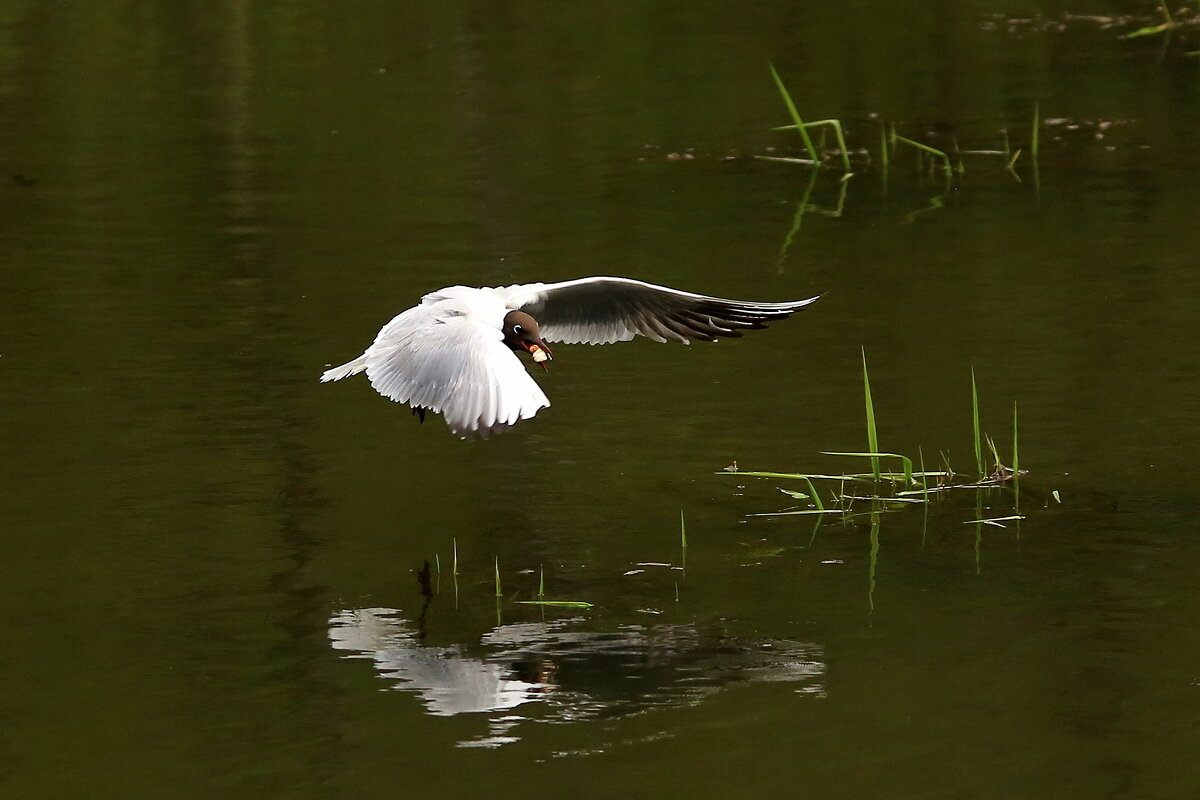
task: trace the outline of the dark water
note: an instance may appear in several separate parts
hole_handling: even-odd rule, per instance
[[[0,788],[10,797],[251,797],[534,796],[1098,797],[1194,798],[1200,779],[1200,668],[1196,464],[1200,122],[1200,37],[1191,15],[1170,39],[1117,37],[1158,18],[1150,2],[731,4],[227,3],[0,3],[0,447],[0,587]],[[543,385],[555,405],[490,443],[462,443],[355,382],[319,386],[320,370],[358,354],[382,322],[429,290],[608,273],[748,299],[825,298],[771,331],[713,346],[561,347]],[[713,473],[736,460],[742,469],[831,471],[862,467],[818,452],[863,449],[860,348],[867,349],[883,448],[972,467],[970,368],[978,375],[984,426],[1008,459],[1013,402],[1020,411],[1023,522],[1003,528],[963,522],[1014,513],[1011,489],[872,516],[748,518],[795,505],[769,481]],[[765,65],[773,58],[807,117],[843,119],[855,154],[855,178],[747,157],[801,154]],[[948,149],[1023,148],[1011,175],[998,156],[963,156],[966,173],[947,184],[902,152],[886,177],[878,164],[880,118],[904,135]],[[526,607],[544,567],[547,596],[594,602],[588,611]],[[1028,142],[1036,103],[1044,120],[1036,176]],[[679,512],[687,516],[686,570],[679,542]],[[434,563],[426,598],[414,570]]]

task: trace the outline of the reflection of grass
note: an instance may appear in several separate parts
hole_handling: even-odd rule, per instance
[[[914,222],[919,215],[945,208],[950,194],[963,180],[966,173],[964,157],[981,157],[996,160],[1007,176],[1018,183],[1024,183],[1016,165],[1023,155],[1031,170],[1035,193],[1040,190],[1039,162],[1041,118],[1039,106],[1034,105],[1027,147],[1014,147],[1007,128],[1001,129],[1001,146],[989,149],[961,149],[955,140],[950,151],[897,134],[895,123],[881,122],[879,130],[879,157],[877,162],[872,161],[873,155],[866,146],[858,151],[866,154],[867,164],[878,163],[885,191],[888,187],[890,169],[896,162],[896,148],[903,145],[917,154],[917,171],[923,176],[938,176],[941,187],[924,205],[904,214],[904,221]],[[811,202],[819,176],[818,168],[811,171],[793,215],[792,223],[783,240],[775,263],[781,271],[806,215],[816,214],[840,218],[844,211],[851,172],[845,130],[840,120],[834,119],[804,122],[773,66],[772,74],[794,120],[793,124],[778,126],[774,130],[796,130],[802,137],[809,158],[778,155],[752,155],[757,160],[821,167],[829,156],[824,151],[824,136],[816,143],[809,132],[814,127],[822,126],[822,134],[832,128],[845,171],[842,175],[836,205],[824,206]]]
[[[776,260],[776,266],[781,273],[790,248],[801,227],[804,216],[808,213],[835,218],[842,216],[845,204],[851,172],[843,175],[840,185],[836,206],[829,208],[810,203],[810,199],[817,181],[819,174],[817,170],[812,170],[804,192],[798,202],[794,213],[792,225],[785,237]],[[761,157],[755,157],[767,160],[780,160]]]

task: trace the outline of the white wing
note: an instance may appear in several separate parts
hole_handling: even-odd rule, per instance
[[[385,397],[443,414],[452,432],[461,438],[484,437],[532,416],[551,403],[515,355],[503,344],[500,330],[468,316],[443,316],[425,304],[405,311],[383,328],[364,355],[366,373],[373,387]]]
[[[767,303],[732,300],[690,293],[630,279],[615,277],[592,277],[550,284],[539,283],[504,287],[509,307],[522,309],[538,320],[544,339],[552,342],[602,344],[631,340],[639,334],[662,342],[670,340],[688,344],[692,338],[714,341],[721,336],[740,336],[743,330],[764,328],[767,321],[786,318],[798,309],[815,301],[818,297],[793,302]]]

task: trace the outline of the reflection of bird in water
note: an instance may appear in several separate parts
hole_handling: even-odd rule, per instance
[[[787,641],[748,641],[702,631],[692,625],[628,626],[608,633],[578,629],[584,620],[511,624],[498,627],[482,637],[478,653],[469,655],[460,647],[433,647],[421,645],[416,631],[392,608],[342,610],[330,620],[329,634],[334,649],[351,652],[350,658],[370,658],[383,678],[396,682],[396,688],[417,693],[431,715],[508,712],[531,701],[542,704],[536,719],[547,721],[567,721],[604,715],[619,716],[645,709],[692,703],[733,683],[752,681],[785,681],[799,683],[798,692],[824,694],[820,679],[825,671],[819,646]],[[492,735],[474,743],[492,745],[513,740],[503,735],[524,718],[509,715],[492,720]]]
[[[331,620],[330,636],[334,649],[353,651],[373,659],[382,678],[404,682],[402,687],[420,694],[430,714],[441,716],[511,709],[530,700],[543,688],[540,684],[518,678],[506,664],[467,657],[456,647],[429,647],[418,644],[416,632],[394,617],[392,609],[357,609],[341,612]]]
[[[605,344],[646,336],[661,342],[740,337],[745,330],[765,328],[765,322],[784,318],[817,299],[772,303],[731,300],[690,293],[625,278],[593,277],[569,281],[480,288],[453,286],[425,295],[420,304],[401,313],[384,326],[361,357],[323,372],[321,382],[335,381],[365,371],[374,389],[393,400],[408,403],[423,422],[427,410],[442,413],[453,434],[463,438],[484,438],[534,416],[551,403],[514,354],[525,351],[544,368],[553,355],[546,342]]]

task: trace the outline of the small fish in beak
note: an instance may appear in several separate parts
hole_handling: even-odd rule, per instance
[[[553,356],[548,347],[533,342],[523,341],[521,345],[531,356],[534,362],[542,366],[543,370],[548,371],[547,361],[553,360]]]
[[[514,351],[524,350],[530,354],[534,362],[540,365],[547,371],[546,361],[553,360],[553,353],[542,339],[537,321],[525,312],[514,310],[506,315],[501,329],[504,343]]]

